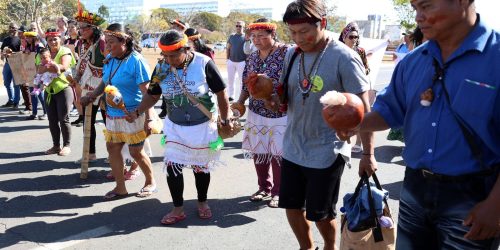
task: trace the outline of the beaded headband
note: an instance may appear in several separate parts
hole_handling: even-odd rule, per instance
[[[37,37],[38,33],[36,32],[25,32],[22,34],[26,37]]]
[[[106,35],[112,36],[123,39],[126,39],[130,37],[128,34],[122,32],[106,30],[102,32]]]
[[[194,41],[201,38],[201,34],[197,34],[195,35],[189,36],[188,39],[192,41]]]
[[[158,42],[159,48],[163,51],[169,52],[171,51],[175,51],[181,48],[186,47],[186,46],[188,42],[188,38],[184,33],[183,38],[183,39],[176,43],[169,45],[162,45],[160,41]]]
[[[61,34],[58,32],[46,32],[45,35],[45,37],[60,37]]]
[[[274,31],[277,29],[277,25],[273,23],[267,22],[264,22],[260,23],[253,23],[249,24],[247,28],[252,31],[253,30],[269,30]]]

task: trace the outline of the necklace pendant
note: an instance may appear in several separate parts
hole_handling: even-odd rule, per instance
[[[305,105],[305,100],[309,97],[309,93],[303,93],[302,96],[302,105]]]
[[[421,100],[420,99],[420,104],[425,107],[429,107],[432,103],[434,96],[432,88],[429,88],[423,92],[420,96]]]
[[[307,87],[309,84],[309,80],[308,79],[304,79],[302,82],[302,84],[303,88],[307,88]]]
[[[267,65],[265,62],[262,66],[262,69],[266,69]]]

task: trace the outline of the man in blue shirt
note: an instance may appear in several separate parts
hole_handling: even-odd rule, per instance
[[[377,99],[372,112],[366,116],[360,127],[360,131],[375,131],[403,127],[406,145],[403,156],[407,165],[400,200],[397,249],[497,249],[500,235],[500,181],[498,173],[500,168],[500,69],[500,33],[488,28],[475,11],[474,0],[410,0],[417,13],[416,20],[423,33],[430,41],[412,51],[397,66],[389,86]],[[342,140],[358,131],[337,131]]]

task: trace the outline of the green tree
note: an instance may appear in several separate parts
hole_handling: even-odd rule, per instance
[[[98,14],[100,15],[104,18],[109,18],[109,11],[107,6],[103,5],[101,5],[98,9]]]
[[[168,22],[171,20],[180,18],[180,15],[175,11],[171,9],[165,8],[156,8],[158,9],[153,9],[151,15],[151,19],[160,19],[164,20]]]
[[[393,0],[393,4],[395,9],[398,14],[398,17],[401,25],[404,29],[409,30],[413,30],[416,26],[415,17],[416,13],[415,12],[410,4],[410,0]]]
[[[207,29],[211,31],[220,30],[222,25],[223,18],[215,14],[206,12],[199,12],[201,13],[197,13],[191,21],[190,25],[194,27],[199,27]]]

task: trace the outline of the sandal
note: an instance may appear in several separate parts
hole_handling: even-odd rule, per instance
[[[112,171],[109,171],[105,177],[107,179],[112,181],[115,180],[115,176],[114,178]],[[127,173],[127,169],[125,167],[124,169],[124,175],[128,174]]]
[[[200,219],[210,219],[212,217],[212,213],[210,207],[205,207],[207,208],[198,208],[198,214]]]
[[[278,207],[279,203],[279,197],[280,196],[276,195],[275,196],[274,195],[270,201],[269,200],[268,206],[272,208],[278,208],[279,206]]]
[[[125,180],[133,180],[140,176],[141,175],[141,171],[140,173],[139,169],[134,169],[136,170],[128,171],[124,174]]]
[[[144,187],[137,193],[136,197],[145,198],[150,196],[158,191],[156,185],[148,185]]]
[[[128,193],[122,194],[117,193],[115,190],[112,190],[105,194],[105,196],[103,198],[108,201],[122,199],[128,197],[129,194]]]
[[[182,214],[177,216],[169,214],[165,215],[163,218],[162,217],[161,224],[166,225],[172,225],[181,221],[185,219],[186,219],[187,216],[183,213]]]
[[[58,154],[61,150],[62,149],[58,146],[53,146],[53,147],[46,151],[45,152],[46,155],[54,154]]]
[[[259,190],[250,197],[249,200],[253,202],[257,202],[265,200],[270,198],[270,194],[262,190]]]

